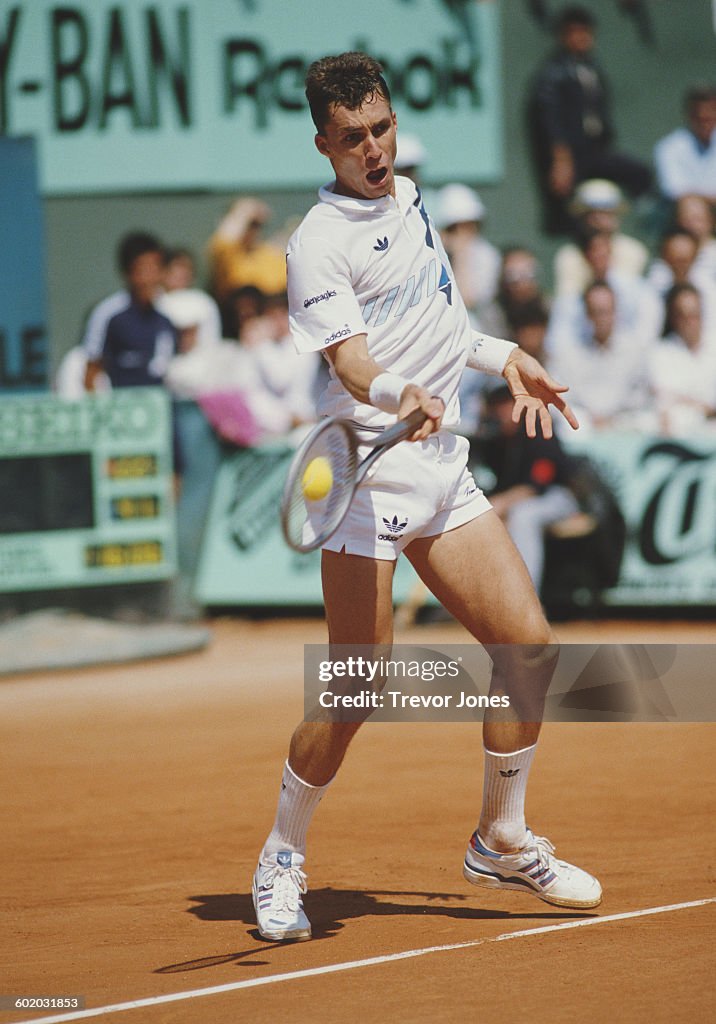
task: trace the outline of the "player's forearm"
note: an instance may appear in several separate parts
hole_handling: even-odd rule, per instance
[[[372,405],[385,411],[393,413],[397,412],[405,389],[411,383],[406,379],[388,372],[375,361],[368,353],[366,335],[357,335],[332,347],[327,353],[338,378],[349,393],[360,403]]]

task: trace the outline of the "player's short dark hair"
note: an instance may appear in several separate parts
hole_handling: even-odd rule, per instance
[[[148,233],[142,232],[131,232],[122,237],[117,248],[117,261],[120,271],[124,274],[128,273],[137,258],[147,253],[159,253],[164,259],[164,247],[156,237]]]
[[[560,34],[564,29],[572,25],[579,25],[587,28],[594,29],[597,23],[595,17],[591,11],[580,5],[569,5],[561,10],[556,14],[553,22],[556,33]]]
[[[332,106],[343,106],[350,110],[359,110],[364,102],[379,94],[391,105],[390,91],[384,76],[381,64],[373,58],[361,52],[346,52],[336,56],[328,56],[315,61],[310,65],[306,77],[306,94],[312,118],[318,132],[322,132],[330,115]]]

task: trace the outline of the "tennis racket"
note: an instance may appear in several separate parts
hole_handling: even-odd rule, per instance
[[[346,516],[356,489],[376,461],[383,453],[408,437],[428,419],[422,410],[418,409],[384,430],[374,439],[359,442],[355,427],[349,421],[334,417],[323,420],[308,435],[297,450],[290,465],[281,501],[281,525],[286,542],[295,551],[305,553],[321,547],[337,530]],[[359,462],[357,453],[359,444],[371,446],[372,450]]]

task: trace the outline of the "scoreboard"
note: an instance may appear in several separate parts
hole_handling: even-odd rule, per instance
[[[173,494],[171,409],[168,395],[160,388],[131,388],[69,401],[50,394],[5,396],[0,399],[0,593],[157,580],[174,576],[176,565],[176,535]]]

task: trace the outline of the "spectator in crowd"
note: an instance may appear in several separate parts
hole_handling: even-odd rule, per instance
[[[296,427],[315,421],[315,411],[317,379],[321,359],[319,353],[298,354],[290,334],[287,295],[283,294],[268,298],[264,315],[265,333],[263,341],[255,346],[252,352],[258,375],[263,389],[282,403],[290,416],[290,427]]]
[[[277,246],[263,240],[262,233],[271,215],[271,210],[264,202],[252,197],[244,197],[235,202],[221,221],[209,240],[208,255],[212,292],[221,305],[232,291],[247,285],[255,286],[267,295],[278,294],[286,290],[285,252]]]
[[[685,194],[677,200],[675,208],[675,226],[690,232],[696,239],[699,246],[693,268],[716,286],[716,245],[714,207],[705,197],[695,194]]]
[[[658,258],[654,260],[647,274],[647,280],[664,299],[673,285],[689,283],[699,290],[702,301],[702,314],[709,329],[716,324],[716,287],[708,271],[698,265],[699,241],[691,232],[681,228],[675,228],[664,235],[661,241]]]
[[[503,251],[496,295],[493,301],[481,306],[478,311],[478,327],[489,335],[513,340],[514,323],[524,307],[533,308],[536,302],[547,311],[549,307],[549,300],[539,282],[539,271],[538,262],[534,252],[525,246],[515,245],[507,248]]]
[[[555,26],[558,48],[538,72],[529,95],[529,123],[541,193],[544,201],[545,229],[552,234],[568,232],[573,225],[567,204],[577,184],[591,178],[605,178],[617,183],[632,196],[639,196],[649,189],[652,176],[650,168],[637,159],[616,151],[607,79],[593,55],[596,31],[596,21],[590,10],[573,4],[563,9],[556,18]]]
[[[118,265],[126,287],[100,303],[90,315],[83,342],[87,362],[84,383],[87,391],[100,390],[105,375],[112,388],[152,386],[163,386],[167,368],[177,349],[177,332],[173,324],[156,306],[162,291],[165,262],[164,247],[154,236],[143,232],[135,232],[122,237],[118,247]],[[176,487],[184,467],[184,459],[175,419],[173,425],[173,457]]]
[[[619,327],[617,321],[617,302],[614,290],[604,281],[597,281],[588,287],[581,299],[586,330],[580,337],[572,336],[570,344],[560,344],[551,350],[550,371],[556,378],[570,381],[570,401],[583,428],[601,429],[633,426],[646,429],[651,423],[648,413],[647,365],[650,339],[645,334]]]
[[[594,228],[584,228],[580,238],[580,248],[588,273],[588,285],[597,282],[606,282],[614,294],[616,306],[616,326],[622,332],[650,340],[659,333],[663,320],[663,305],[660,295],[643,277],[620,272],[613,266],[613,234]],[[547,347],[553,359],[563,349],[571,349],[578,338],[588,342],[592,335],[593,326],[588,319],[582,293],[567,293],[557,297],[552,306]]]
[[[546,339],[549,316],[548,310],[540,297],[525,303],[515,311],[512,322],[512,332],[509,340],[515,341],[519,347],[545,365],[548,360],[546,349]]]
[[[545,438],[540,434],[535,438],[527,438],[523,426],[514,422],[512,414],[512,399],[508,388],[501,382],[486,393],[485,416],[479,448],[482,459],[495,476],[495,485],[489,496],[493,508],[504,522],[527,567],[536,591],[540,593],[543,574],[545,531],[556,523],[579,514],[579,505],[569,486],[569,461],[557,437]]]
[[[427,153],[420,139],[415,135],[401,132],[398,136],[396,157],[394,163],[396,173],[409,178],[419,185],[422,167],[427,159]]]
[[[679,283],[670,289],[666,297],[666,314],[663,338],[655,347],[650,363],[650,382],[655,395],[662,431],[669,434],[689,433],[715,426],[716,406],[716,337],[705,328],[702,312],[702,299],[698,289],[688,283]]]
[[[176,349],[177,336],[173,323],[156,308],[163,284],[164,264],[163,245],[153,236],[140,231],[124,236],[118,247],[118,265],[125,282],[125,288],[101,302],[90,315],[83,341],[87,359],[85,386],[88,391],[94,390],[98,376],[103,370],[113,387],[146,386],[161,385],[169,362]]]
[[[548,369],[545,347],[545,339],[549,317],[546,306],[539,292],[534,298],[528,299],[513,308],[508,330],[496,335],[516,342],[522,349],[542,363]],[[465,373],[462,378],[459,391],[461,415],[460,432],[472,439],[479,433],[485,395],[494,379],[484,374],[470,374]],[[486,333],[493,333],[486,329]]]
[[[195,266],[193,256],[186,248],[173,248],[165,253],[164,290],[157,300],[157,307],[172,321],[179,332],[179,349],[186,350],[194,344],[210,345],[221,339],[221,320],[217,303],[210,295],[195,286]]]
[[[439,190],[435,199],[435,222],[452,266],[457,286],[469,312],[475,316],[480,305],[493,301],[496,295],[501,261],[499,250],[481,235],[486,212],[484,205],[477,192],[463,184],[451,183]]]
[[[645,272],[649,258],[648,249],[642,242],[620,231],[621,218],[626,210],[623,194],[617,185],[605,179],[593,179],[580,183],[569,207],[575,219],[575,241],[564,243],[557,251],[554,261],[554,289],[556,295],[568,294],[582,294],[593,278],[592,270],[579,243],[586,231],[595,230],[607,233],[611,237],[610,265],[613,270],[629,276],[640,276]]]
[[[252,325],[263,317],[266,305],[266,296],[260,289],[253,285],[246,285],[232,291],[227,297],[221,308],[222,322],[222,335],[224,339],[241,340],[248,344],[252,330]]]
[[[253,313],[243,321],[238,337],[223,340],[209,349],[196,348],[175,358],[170,366],[167,377],[168,383],[175,395],[197,401],[218,433],[226,440],[245,446],[263,442],[282,435],[315,419],[315,383],[320,357],[308,358],[297,353],[288,333],[288,310],[285,293],[281,296],[261,297],[261,313]]]
[[[699,194],[712,203],[716,203],[716,86],[702,86],[689,89],[684,98],[685,125],[674,130],[659,140],[654,148],[654,160],[658,188],[663,197],[672,203],[687,194]]]

